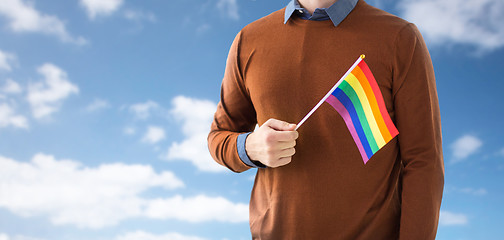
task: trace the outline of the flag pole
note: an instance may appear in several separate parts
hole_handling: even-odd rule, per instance
[[[341,83],[360,62],[361,60],[365,58],[365,54],[361,54],[357,60],[355,62],[348,70],[340,79],[329,91],[318,103],[297,125],[295,129],[296,130],[316,111],[320,106],[332,93]]]

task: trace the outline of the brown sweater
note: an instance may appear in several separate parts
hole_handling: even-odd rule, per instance
[[[236,140],[240,133],[252,131],[256,123],[261,124],[271,117],[296,124],[318,102],[361,54],[366,54],[366,61],[377,80],[390,116],[400,133],[379,151],[364,165],[358,150],[343,120],[329,104],[324,103],[299,130],[296,151],[291,163],[283,167],[258,169],[250,200],[250,226],[253,239],[349,239],[393,240],[435,239],[444,181],[444,170],[442,157],[440,115],[433,68],[428,51],[420,34],[414,25],[369,5],[361,0],[343,22],[336,28],[331,21],[312,21],[292,18],[284,25],[284,8],[245,26],[236,37],[230,50],[222,86],[221,98],[208,139],[210,152],[217,162],[236,172],[241,172],[250,168],[239,159]]]

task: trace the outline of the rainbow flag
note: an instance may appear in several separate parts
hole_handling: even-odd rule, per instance
[[[399,133],[391,119],[386,108],[380,89],[372,73],[367,65],[362,59],[366,56],[362,55],[347,72],[335,85],[329,92],[309,114],[300,123],[301,125],[312,112],[324,101],[330,104],[342,117],[355,142],[365,164],[380,149],[384,146]]]

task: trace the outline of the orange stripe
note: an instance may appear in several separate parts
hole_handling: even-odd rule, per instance
[[[369,83],[367,78],[360,67],[356,66],[352,72],[359,81],[364,90],[366,96],[369,101],[373,114],[374,115],[379,128],[382,135],[386,143],[392,139],[392,137],[384,121],[383,117],[381,113],[375,96]]]
[[[396,127],[392,121],[388,112],[381,92],[376,80],[375,79],[368,66],[365,62],[366,61],[361,61],[358,65],[361,69],[362,71],[369,81],[369,82],[378,102],[378,106],[380,107],[380,111],[383,117],[388,130],[390,133],[393,138],[397,135],[398,135],[398,131]]]

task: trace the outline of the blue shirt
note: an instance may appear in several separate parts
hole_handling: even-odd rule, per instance
[[[285,10],[284,24],[286,24],[290,18],[294,17],[298,17],[302,19],[319,21],[330,20],[332,21],[336,28],[348,15],[354,8],[358,1],[359,0],[339,0],[332,5],[328,8],[316,8],[312,16],[306,9],[301,7],[297,0],[291,0],[286,7]],[[240,159],[247,165],[251,167],[262,168],[267,167],[261,163],[257,161],[252,161],[248,156],[245,149],[245,145],[246,139],[251,132],[245,133],[239,135],[237,139],[237,148]]]
[[[321,21],[330,19],[333,23],[336,28],[347,16],[354,8],[358,1],[359,0],[339,0],[332,5],[328,8],[316,8],[312,16],[306,9],[301,7],[297,0],[291,0],[286,7],[285,11],[284,24],[294,15],[306,20],[312,20]]]

